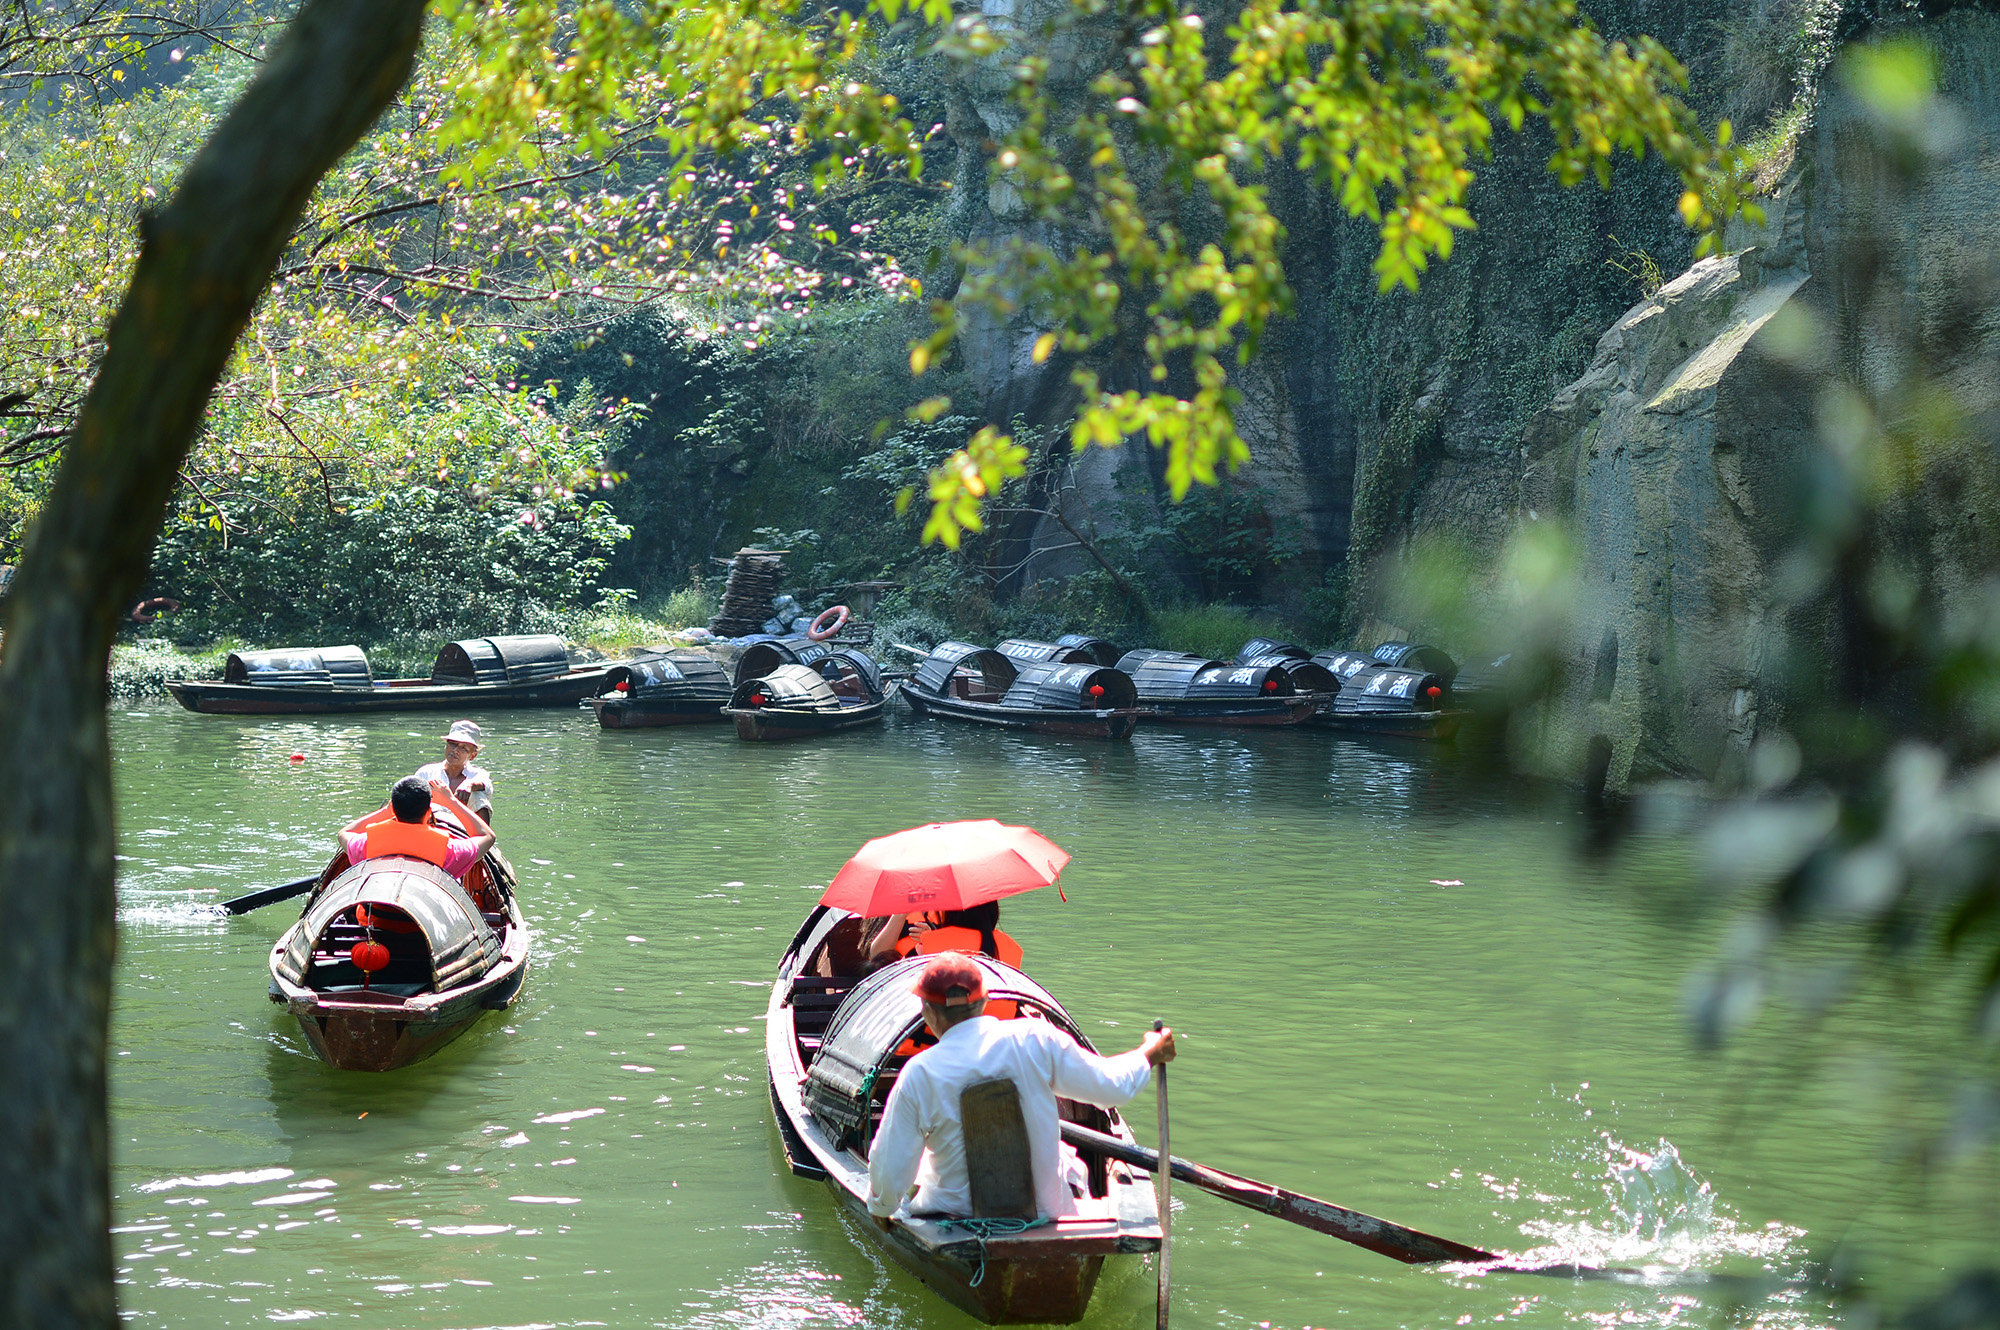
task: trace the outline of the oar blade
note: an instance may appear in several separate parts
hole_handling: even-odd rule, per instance
[[[219,907],[223,912],[233,915],[242,914],[260,907],[306,894],[318,883],[320,874],[316,874],[296,881],[273,887],[259,889],[220,903]]]

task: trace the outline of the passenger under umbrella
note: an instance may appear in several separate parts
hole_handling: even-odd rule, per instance
[[[932,955],[948,952],[982,954],[1020,969],[1024,953],[1018,943],[998,927],[999,907],[995,900],[960,909],[916,915],[890,915],[874,936],[869,949],[871,965],[879,965],[893,956]]]
[[[1083,1163],[1061,1140],[1057,1097],[1109,1108],[1127,1104],[1146,1085],[1153,1067],[1176,1056],[1172,1030],[1146,1032],[1137,1048],[1109,1059],[1087,1051],[1064,1031],[1042,1020],[998,1021],[987,1013],[982,970],[961,955],[947,953],[931,959],[912,990],[922,999],[924,1019],[939,1041],[905,1063],[885,1103],[882,1121],[870,1147],[870,1213],[886,1228],[897,1214],[968,1216],[974,1213],[963,1102],[998,1080],[1010,1081],[1018,1098],[1018,1132],[1024,1128],[1038,1219],[1048,1220],[1075,1213],[1084,1177]]]

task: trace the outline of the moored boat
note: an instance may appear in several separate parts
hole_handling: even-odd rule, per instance
[[[1140,705],[1149,711],[1148,719],[1171,723],[1235,726],[1283,726],[1303,723],[1331,696],[1323,692],[1301,692],[1283,664],[1238,665],[1177,652],[1140,650],[1125,653],[1116,667],[1133,678]]]
[[[512,870],[494,849],[459,882],[431,863],[404,857],[372,858],[350,867],[344,852],[336,855],[299,917],[269,952],[270,998],[295,1016],[315,1054],[342,1070],[388,1071],[427,1057],[471,1027],[487,1011],[508,1008],[519,996],[529,965],[530,936],[514,897]],[[371,958],[361,951],[369,944],[384,950]]]
[[[730,718],[724,713],[733,692],[731,679],[720,663],[704,651],[669,650],[648,653],[607,668],[597,695],[585,699],[604,728],[630,728],[723,722]]]
[[[564,639],[551,635],[515,635],[463,640],[446,644],[438,653],[429,679],[376,680],[362,650],[350,645],[230,653],[223,681],[169,680],[165,687],[187,710],[208,714],[320,714],[422,709],[470,710],[476,708],[572,706],[599,689],[607,665],[573,666]]]
[[[827,649],[812,664],[780,663],[761,676],[745,678],[739,666],[739,680],[725,713],[734,720],[739,739],[751,741],[779,741],[811,738],[882,721],[888,698],[878,665],[866,654],[850,647]]]
[[[787,1162],[797,1175],[827,1182],[841,1206],[903,1267],[960,1308],[991,1324],[1072,1324],[1085,1314],[1106,1256],[1158,1251],[1161,1231],[1150,1178],[1102,1155],[1085,1154],[1090,1195],[1079,1198],[1079,1213],[1033,1227],[912,1216],[881,1228],[868,1215],[868,1149],[887,1096],[923,1029],[921,1006],[910,985],[928,958],[912,958],[860,979],[864,920],[846,911],[821,905],[806,919],[780,964],[766,1014],[766,1055],[771,1097]],[[1018,1019],[1044,1019],[1090,1049],[1090,1042],[1054,997],[1022,972],[985,957],[977,957],[991,1000],[1015,1002]],[[1060,1116],[1133,1145],[1133,1135],[1116,1111],[1059,1098]]]
[[[934,649],[900,688],[900,694],[918,716],[932,716],[1049,734],[1110,739],[1128,739],[1141,716],[1131,677],[1096,664],[1082,651],[1082,663],[1066,662],[1059,657],[1033,660],[1017,654],[961,642],[945,642]],[[1045,646],[1016,640],[1002,646]]]
[[[1465,713],[1449,707],[1449,682],[1445,677],[1419,670],[1370,663],[1348,672],[1331,704],[1315,717],[1313,723],[1346,731],[1445,741],[1455,735]]]

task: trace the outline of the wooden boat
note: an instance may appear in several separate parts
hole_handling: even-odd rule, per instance
[[[1133,677],[1140,705],[1148,710],[1148,720],[1170,723],[1261,727],[1295,725],[1307,720],[1332,696],[1324,692],[1301,692],[1285,666],[1278,664],[1238,665],[1176,652],[1141,650],[1125,653],[1116,667]]]
[[[918,716],[932,716],[1042,733],[1117,740],[1129,738],[1141,716],[1131,676],[1092,663],[1085,652],[1082,663],[1065,663],[1058,658],[1026,663],[1013,654],[961,642],[946,642],[935,648],[901,687],[900,694]]]
[[[171,680],[166,685],[173,697],[188,710],[209,714],[318,714],[430,709],[462,711],[506,707],[573,706],[598,689],[608,667],[601,663],[573,669],[565,641],[549,634],[470,639],[446,644],[438,653],[429,679],[374,680],[364,653],[353,645],[231,653],[223,681]]]
[[[345,853],[335,855],[301,915],[270,951],[270,998],[294,1015],[316,1055],[341,1070],[385,1071],[424,1059],[471,1027],[485,1012],[511,1007],[520,993],[529,965],[530,936],[514,897],[514,875],[503,857],[494,849],[460,883],[432,864],[403,857],[372,858],[350,868]],[[353,963],[351,950],[365,939],[388,947],[388,966],[366,977]]]
[[[1450,687],[1448,678],[1421,670],[1367,663],[1348,671],[1332,704],[1313,718],[1315,724],[1344,731],[1444,741],[1455,735],[1466,712],[1448,707]]]
[[[741,679],[733,693],[726,714],[734,720],[739,739],[750,741],[781,741],[811,738],[882,721],[888,698],[878,665],[864,653],[854,648],[830,648],[812,664],[780,663],[760,677]]]
[[[1161,1235],[1150,1176],[1102,1156],[1085,1155],[1091,1195],[1079,1199],[1080,1213],[1020,1232],[985,1236],[939,1218],[911,1217],[883,1230],[867,1215],[868,1149],[889,1091],[906,1060],[905,1043],[922,1029],[921,1009],[910,985],[928,958],[914,957],[860,979],[863,919],[820,905],[807,919],[784,956],[768,1004],[765,1054],[775,1116],[788,1164],[797,1175],[827,1182],[838,1201],[899,1264],[960,1308],[991,1324],[1071,1324],[1084,1316],[1106,1256],[1158,1251]],[[1045,1019],[1090,1048],[1089,1040],[1053,996],[1020,971],[979,956],[991,997],[1016,1001],[1020,1019]],[[1058,1099],[1061,1117],[1133,1144],[1133,1134],[1115,1111]]]
[[[629,728],[723,722],[729,719],[725,711],[734,689],[722,665],[704,651],[667,650],[649,653],[606,669],[597,695],[585,699],[604,728]]]

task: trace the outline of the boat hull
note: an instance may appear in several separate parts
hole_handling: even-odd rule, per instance
[[[1462,709],[1432,712],[1399,712],[1348,714],[1321,713],[1313,718],[1314,725],[1345,732],[1443,742],[1455,737],[1466,714]]]
[[[1281,727],[1301,724],[1313,718],[1323,703],[1320,695],[1295,695],[1287,697],[1223,699],[1139,699],[1148,723],[1240,727]]]
[[[724,713],[734,721],[738,738],[745,741],[764,742],[780,742],[810,739],[881,722],[888,703],[884,700],[843,708],[838,711],[811,711],[782,708],[731,708]]]
[[[915,714],[1045,734],[1113,740],[1129,739],[1142,712],[1132,708],[1088,711],[1024,708],[945,697],[905,685],[900,692]]]
[[[272,715],[277,714],[337,714],[411,710],[450,710],[574,706],[603,686],[605,667],[596,667],[529,683],[477,685],[398,681],[362,689],[307,685],[283,687],[182,680],[168,681],[167,690],[185,709],[202,714]]]
[[[596,715],[601,727],[607,729],[622,729],[717,723],[730,720],[725,711],[727,699],[669,699],[657,700],[608,697],[589,697],[584,699]]]

